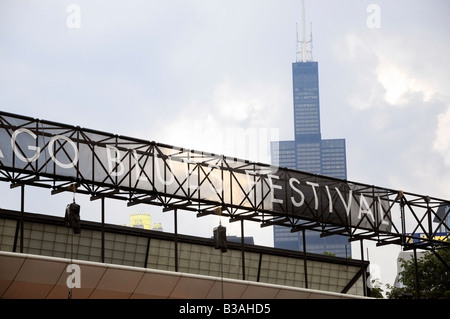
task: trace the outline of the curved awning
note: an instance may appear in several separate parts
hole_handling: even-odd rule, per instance
[[[315,290],[262,283],[224,278],[167,271],[86,261],[52,257],[36,255],[6,252],[0,252],[0,297],[4,299],[67,299],[71,289],[73,299],[219,299],[223,298],[228,299],[368,299],[365,297]],[[66,271],[71,263],[79,266],[80,282],[80,288],[68,288],[67,283],[67,278],[77,272]]]

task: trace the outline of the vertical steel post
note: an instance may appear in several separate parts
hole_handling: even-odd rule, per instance
[[[305,230],[303,227],[302,231],[302,235],[303,253],[304,268],[305,284],[305,288],[308,288],[308,280],[307,263],[306,245],[306,241]]]
[[[245,253],[244,236],[244,221],[245,220],[241,219],[241,250],[242,266],[242,270],[243,280],[246,280],[245,265]]]
[[[360,243],[361,259],[361,267],[363,278],[363,288],[364,296],[367,296],[367,283],[366,272],[367,270],[364,265],[364,254],[363,243],[363,239],[360,239]]]
[[[405,211],[405,207],[404,209],[405,203],[405,199],[402,191],[399,191],[398,198],[400,201],[400,208],[401,228],[401,234],[402,234],[401,239],[401,243],[403,246],[406,242],[406,228]]]
[[[105,223],[105,200],[103,196],[101,199],[101,262],[104,263],[105,261],[105,231],[104,227]]]
[[[177,223],[177,208],[175,208],[174,211],[174,224],[175,242],[175,271],[178,272],[178,240]]]
[[[262,258],[263,254],[261,253],[260,252],[258,265],[257,280],[255,281],[259,282],[260,280],[261,268],[262,262]]]
[[[430,197],[426,195],[425,200],[427,204],[427,212],[426,212],[428,219],[428,232],[427,237],[428,239],[432,239],[433,237],[432,217],[431,214],[432,212],[430,206]]]
[[[25,185],[23,184],[21,184],[21,208],[20,227],[20,252],[23,253],[24,243],[24,197],[25,197],[24,193]]]
[[[151,237],[148,237],[147,240],[146,252],[145,257],[144,264],[144,268],[147,268],[148,263],[148,259],[150,246]]]

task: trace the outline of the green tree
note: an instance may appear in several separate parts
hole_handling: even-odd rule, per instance
[[[383,294],[383,290],[381,287],[381,283],[378,281],[380,280],[376,278],[371,280],[370,297],[381,299],[384,298]]]
[[[323,254],[327,256],[334,256],[335,257],[336,256],[335,253],[326,251],[324,251]]]
[[[419,258],[417,261],[417,268],[419,283],[420,298],[425,299],[450,299],[450,270],[447,268],[450,263],[450,246],[436,251],[447,265],[437,258],[433,252],[426,252],[423,257]],[[389,299],[406,298],[418,298],[416,275],[416,268],[414,260],[415,259],[407,260],[402,259],[401,262],[403,269],[400,273],[400,280],[405,287],[399,288],[387,285],[387,288],[391,290],[386,294]]]

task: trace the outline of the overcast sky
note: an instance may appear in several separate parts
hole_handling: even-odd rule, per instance
[[[293,140],[292,65],[296,58],[296,24],[301,25],[301,0],[153,1],[96,1],[32,1],[0,0],[0,110],[13,113],[189,148],[270,163],[269,144],[271,140]],[[316,0],[305,2],[308,37],[312,21],[313,43],[313,59],[319,63],[319,77],[322,138],[346,138],[348,180],[446,199],[450,199],[450,43],[450,2],[446,0],[371,1],[351,0]],[[40,201],[27,202],[27,211],[36,211],[63,216],[63,204],[72,195],[42,196],[42,190],[30,190],[28,197],[39,196]],[[196,218],[186,211],[180,232],[209,236],[218,219]],[[380,265],[382,282],[392,283],[393,278],[389,268],[394,268],[399,247],[390,247],[380,260],[375,257],[381,248],[371,248],[372,263]],[[122,224],[128,223],[128,212],[125,203],[109,201],[107,221]],[[254,235],[256,244],[272,245],[272,231],[253,224],[246,235]],[[0,207],[20,208],[19,192],[2,185],[9,197],[1,199]],[[82,218],[98,220],[98,203],[79,198],[87,205],[82,207]],[[173,229],[172,218],[151,207],[153,221],[162,222],[165,230]],[[229,225],[228,233],[239,236],[239,225]],[[360,256],[358,244],[354,251],[354,257]]]

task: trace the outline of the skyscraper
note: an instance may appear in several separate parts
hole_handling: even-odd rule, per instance
[[[341,179],[347,179],[346,160],[346,150],[345,139],[321,139],[319,89],[319,81],[318,62],[312,61],[312,55],[308,59],[306,48],[307,41],[304,36],[301,42],[301,51],[297,49],[297,61],[292,64],[294,129],[295,137],[293,141],[277,141],[271,142],[271,154],[272,164],[279,166],[306,172],[328,176]],[[317,253],[331,252],[340,257],[351,257],[351,247],[346,236],[335,235],[321,238],[319,232],[311,231],[306,231],[305,240],[307,251]],[[303,240],[301,232],[291,233],[289,228],[284,226],[274,226],[274,247],[296,250],[303,250]]]

